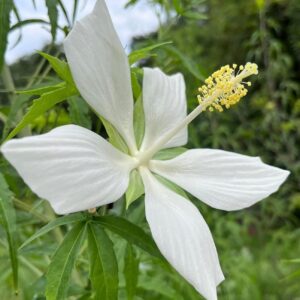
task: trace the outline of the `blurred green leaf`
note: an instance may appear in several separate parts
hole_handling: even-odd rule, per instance
[[[48,10],[48,14],[51,26],[51,33],[53,41],[55,41],[57,28],[58,20],[58,11],[57,7],[58,1],[56,0],[44,0],[46,1],[46,5]]]
[[[7,38],[9,30],[10,24],[10,13],[13,7],[13,1],[11,0],[0,0],[0,74],[1,72],[4,60],[4,56],[7,44]]]
[[[46,225],[40,229],[33,235],[23,243],[19,249],[22,249],[36,239],[44,235],[50,231],[60,226],[67,225],[84,221],[87,219],[86,215],[82,213],[76,213],[57,218]]]
[[[57,104],[67,99],[68,98],[77,94],[77,89],[74,89],[72,85],[70,88],[67,84],[66,86],[44,94],[39,98],[35,100],[30,108],[23,118],[17,126],[8,136],[5,140],[8,140],[12,138],[22,130],[25,126],[29,125],[32,121],[53,107]]]
[[[2,173],[0,173],[0,206],[1,222],[4,227],[6,234],[8,244],[9,248],[9,252],[13,274],[14,289],[17,293],[18,287],[18,262],[17,251],[16,238],[17,234],[16,225],[16,220],[15,211],[12,203],[13,195],[8,186]]]
[[[51,261],[46,277],[47,280],[46,293],[47,300],[61,300],[66,298],[66,296],[73,267],[74,267],[76,258],[80,250],[82,244],[85,237],[86,231],[86,223],[81,223],[74,226],[71,231],[67,233],[62,243],[57,250],[54,255]]]
[[[124,274],[126,283],[127,299],[129,300],[133,300],[136,293],[138,279],[139,269],[139,261],[133,248],[130,243],[129,245],[128,243],[126,250],[124,266]]]
[[[144,59],[148,57],[154,55],[150,52],[155,49],[172,43],[172,42],[168,41],[170,42],[165,42],[156,44],[131,52],[128,57],[129,61],[130,66],[131,65],[142,59]]]
[[[37,24],[48,24],[50,23],[42,19],[33,18],[31,19],[21,20],[16,23],[12,25],[9,31],[11,32],[19,28],[21,28],[26,25]]]
[[[147,234],[139,227],[125,219],[120,217],[114,216],[104,216],[102,217],[96,217],[95,222],[99,223],[111,231],[125,239],[130,243],[135,245],[139,247],[151,255],[159,258],[163,259],[156,245],[151,237]]]
[[[132,202],[133,202],[139,198],[140,196],[144,194],[144,187],[142,179],[139,172],[135,169],[131,171],[130,176],[129,184],[126,193],[126,208],[128,208]]]
[[[118,300],[118,266],[117,261],[112,242],[108,236],[105,232],[100,226],[95,223],[90,223],[88,227],[88,248],[90,260],[90,277],[95,295],[95,299],[112,300]]]
[[[78,96],[73,96],[75,97],[71,97],[68,101],[70,118],[72,123],[86,128],[91,129],[92,124],[91,123],[91,119],[89,116],[89,107],[87,103],[80,97]]]

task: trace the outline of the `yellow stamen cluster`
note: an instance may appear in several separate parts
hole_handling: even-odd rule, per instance
[[[258,74],[258,68],[256,64],[248,62],[245,66],[241,66],[238,68],[236,64],[223,66],[222,68],[215,72],[209,77],[205,81],[205,85],[204,85],[198,89],[200,93],[198,97],[199,104],[203,106],[203,110],[209,109],[211,111],[217,110],[222,112],[224,107],[228,109],[233,105],[239,102],[241,98],[247,94],[247,90],[246,86],[251,86],[251,82],[244,82],[243,79],[249,76],[254,74]]]

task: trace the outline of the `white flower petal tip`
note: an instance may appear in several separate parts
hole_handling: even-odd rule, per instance
[[[70,68],[75,82],[82,96],[95,111],[114,125],[121,134],[129,146],[134,150],[136,149],[133,128],[133,99],[131,85],[130,70],[127,56],[123,48],[115,30],[110,16],[104,0],[98,0],[95,5],[94,10],[88,15],[76,23],[64,42],[64,47]]]
[[[166,161],[150,161],[150,169],[154,172],[172,181],[187,191],[207,204],[215,208],[229,211],[242,209],[250,206],[276,192],[289,175],[289,171],[283,170],[263,163],[260,158],[247,156],[230,152],[220,150],[204,149],[192,149],[173,159]]]
[[[9,141],[1,147],[1,151],[9,162],[13,165],[29,187],[40,197],[49,201],[56,213],[61,214],[65,214],[85,210],[116,201],[123,195],[127,188],[129,180],[129,174],[132,167],[132,159],[119,151],[98,135],[88,130],[78,126],[72,125],[67,125],[55,129],[43,135],[22,138]]]
[[[149,68],[144,68],[143,89],[143,101],[145,116],[145,133],[143,142],[140,150],[145,150],[171,129],[179,122],[185,118],[187,114],[187,105],[185,91],[185,84],[183,76],[179,73],[169,76],[165,74],[158,68],[151,69]],[[180,131],[168,142],[162,148],[167,148],[181,146],[187,143],[188,135],[187,126]]]
[[[150,227],[153,237],[161,252],[175,269],[201,294],[207,299],[212,300],[217,300],[216,286],[224,280],[224,277],[219,262],[217,253],[212,236],[208,227],[202,216],[198,210],[191,202],[167,188],[156,179],[147,169],[142,169],[141,173],[145,187],[145,199],[146,217]]]

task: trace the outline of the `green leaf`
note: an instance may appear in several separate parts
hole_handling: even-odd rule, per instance
[[[206,20],[208,18],[206,14],[204,13],[199,12],[195,11],[189,11],[182,13],[183,16],[189,18],[189,19],[200,20]]]
[[[41,51],[37,51],[39,54],[49,61],[49,62],[53,69],[57,74],[60,78],[68,83],[73,86],[73,89],[77,89],[76,88],[69,66],[65,61],[61,60],[56,57],[50,55]]]
[[[11,0],[0,0],[0,74],[1,72],[4,60],[4,56],[7,44],[7,39],[9,30],[10,22],[10,11],[12,10],[13,6],[13,1]]]
[[[101,121],[103,124],[106,130],[107,134],[109,138],[109,142],[118,149],[123,152],[127,154],[129,154],[129,150],[124,140],[112,124],[102,117],[100,117]]]
[[[12,25],[9,31],[10,32],[11,32],[26,25],[37,24],[35,23],[42,24],[48,24],[49,26],[49,22],[45,21],[46,20],[33,18],[31,19],[21,20],[16,23]]]
[[[75,226],[70,232],[68,232],[63,241],[55,253],[49,266],[48,271],[46,275],[47,282],[46,291],[46,296],[47,300],[58,300],[65,299],[67,292],[72,271],[73,267],[74,267],[76,258],[80,250],[82,244],[85,237],[86,230],[86,226],[83,222]]]
[[[66,82],[62,82],[56,85],[50,86],[45,86],[38,88],[27,90],[22,91],[18,91],[16,92],[17,94],[34,95],[39,95],[41,96],[43,94],[48,93],[52,91],[56,90],[63,87],[66,87]]]
[[[95,222],[99,223],[111,231],[125,239],[130,243],[135,245],[139,247],[153,256],[163,259],[160,252],[152,238],[147,234],[139,227],[125,219],[120,217],[114,216],[105,216],[101,217],[96,217]]]
[[[45,93],[39,98],[35,100],[30,108],[23,118],[17,126],[8,136],[6,140],[10,139],[20,132],[23,128],[31,123],[35,119],[53,107],[57,104],[67,99],[67,98],[77,94],[77,90],[75,90],[67,85],[66,87],[63,87],[47,93]]]
[[[117,300],[118,296],[118,266],[116,256],[114,251],[112,242],[104,230],[98,225],[94,223],[90,223],[88,227],[88,248],[90,259],[90,277],[94,293],[95,291],[95,299],[110,300]]]
[[[144,137],[145,126],[145,122],[143,104],[142,97],[138,97],[140,98],[135,102],[134,109],[134,132],[136,140],[137,146],[139,149],[141,145]]]
[[[173,148],[163,149],[158,152],[154,155],[153,159],[158,160],[168,160],[174,158],[179,155],[187,151],[189,149],[182,147],[177,147]]]
[[[16,125],[19,120],[18,119],[19,116],[18,113],[22,108],[25,104],[25,103],[29,101],[30,97],[26,95],[18,95],[15,100],[11,103],[9,112],[7,118],[6,122],[5,122],[2,134],[2,139],[5,139],[7,136],[10,130]]]
[[[150,56],[152,56],[154,55],[150,52],[157,48],[173,43],[169,41],[167,42],[165,42],[152,45],[138,50],[136,50],[129,54],[128,58],[129,60],[129,64],[131,65],[142,59],[144,59]]]
[[[139,198],[140,196],[144,194],[144,187],[142,179],[139,172],[135,169],[131,171],[130,176],[129,184],[126,193],[126,208],[128,208],[132,202],[133,202]]]
[[[67,225],[84,221],[87,219],[86,215],[82,213],[74,213],[76,214],[65,215],[67,216],[60,217],[52,221],[40,229],[33,235],[28,239],[21,245],[20,249],[24,248],[26,246],[36,239],[44,235],[55,228],[60,226]]]
[[[16,229],[16,220],[15,211],[12,203],[13,195],[8,186],[3,175],[0,172],[0,208],[1,222],[4,227],[6,234],[9,248],[9,252],[11,263],[13,274],[13,280],[16,293],[18,289],[18,265],[17,248],[15,239],[17,234]]]
[[[57,0],[46,0],[46,5],[48,10],[48,14],[51,26],[51,33],[53,41],[55,41],[57,28],[58,16],[57,4]]]
[[[138,279],[139,269],[139,261],[136,256],[136,254],[131,244],[128,244],[126,250],[124,266],[124,274],[126,283],[127,299],[129,300],[133,300],[136,293]]]

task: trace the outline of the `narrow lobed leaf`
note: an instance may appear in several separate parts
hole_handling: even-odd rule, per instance
[[[74,213],[76,214],[65,215],[67,216],[60,217],[52,221],[40,229],[33,235],[23,243],[19,249],[22,249],[36,239],[44,235],[55,228],[60,226],[67,225],[84,221],[88,218],[87,217],[86,215],[82,213]]]
[[[116,256],[114,251],[112,242],[104,230],[98,224],[94,223],[90,223],[88,226],[88,248],[90,260],[90,277],[94,293],[95,291],[95,299],[110,300],[118,300],[118,266]]]
[[[18,259],[17,255],[16,234],[17,236],[16,227],[16,220],[15,211],[12,203],[13,195],[8,186],[2,173],[0,173],[0,210],[1,222],[5,230],[8,244],[9,248],[9,252],[11,264],[13,275],[13,280],[16,293],[18,289]]]
[[[152,238],[152,237],[147,234],[139,227],[125,219],[120,217],[110,215],[110,216],[97,217],[93,220],[97,223],[99,223],[109,230],[120,236],[125,239],[130,243],[135,245],[139,247],[151,255],[159,258],[164,260],[160,252]]]
[[[48,14],[51,26],[51,33],[53,41],[55,41],[57,28],[58,20],[58,11],[57,7],[58,1],[56,0],[44,0],[46,1],[46,5],[48,10]]]
[[[81,247],[86,234],[86,229],[87,225],[84,223],[79,223],[73,227],[71,231],[68,232],[63,241],[55,253],[49,266],[48,271],[46,275],[47,282],[46,291],[46,296],[47,300],[58,300],[65,299],[68,289],[72,271],[74,267],[76,259]]]
[[[135,296],[137,287],[139,270],[139,261],[133,247],[129,244],[128,243],[126,250],[125,258],[124,273],[126,283],[127,299],[129,300],[133,300]]]

